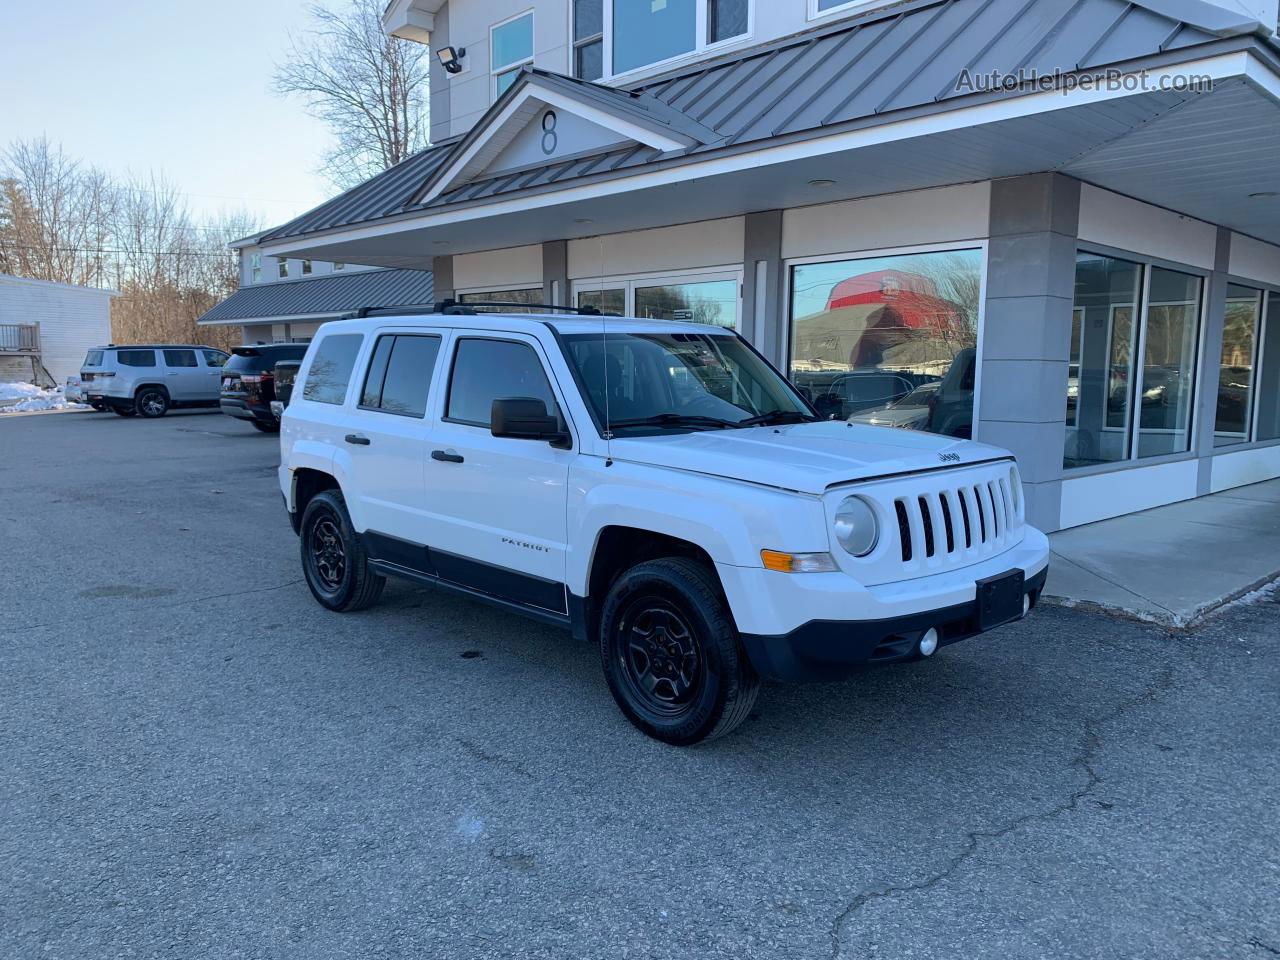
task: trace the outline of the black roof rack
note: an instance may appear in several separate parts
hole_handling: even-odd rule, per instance
[[[514,313],[526,313],[532,310],[540,310],[588,316],[600,316],[600,311],[594,307],[574,307],[546,304],[536,304],[496,301],[480,301],[462,302],[452,299],[447,299],[432,305],[362,307],[354,313],[348,315],[343,319],[362,319],[381,314],[416,315],[477,315],[477,308],[491,308],[508,309]]]

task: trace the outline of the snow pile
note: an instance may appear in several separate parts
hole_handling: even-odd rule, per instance
[[[0,414],[6,413],[51,410],[88,409],[88,405],[66,401],[62,388],[45,389],[26,383],[0,383]]]

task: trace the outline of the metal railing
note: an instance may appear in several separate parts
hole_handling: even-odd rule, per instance
[[[40,347],[39,328],[37,324],[22,324],[0,323],[0,353],[39,353]]]

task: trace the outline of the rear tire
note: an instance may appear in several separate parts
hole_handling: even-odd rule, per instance
[[[747,718],[759,693],[760,682],[741,645],[738,633],[717,583],[704,565],[684,558],[668,558],[640,564],[624,573],[609,591],[601,613],[600,650],[605,679],[620,709],[638,729],[656,739],[680,747],[727,735]]]
[[[135,412],[145,418],[158,418],[164,416],[170,405],[169,397],[163,389],[156,387],[146,387],[138,391],[135,400]]]
[[[251,421],[252,426],[260,432],[269,433],[278,433],[280,430],[280,424],[277,422],[267,423],[256,419]]]
[[[386,583],[369,565],[367,552],[353,528],[341,492],[330,489],[315,495],[308,503],[300,524],[300,548],[304,577],[315,599],[328,609],[337,612],[352,612],[368,608],[380,598]]]

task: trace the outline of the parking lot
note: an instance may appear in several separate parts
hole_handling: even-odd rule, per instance
[[[394,581],[372,611],[341,617],[320,609],[300,579],[296,545],[276,486],[277,439],[213,412],[142,421],[88,413],[0,419],[0,728],[0,956],[72,958],[373,957],[811,958],[824,957],[1260,957],[1280,955],[1280,629],[1280,605],[1270,596],[1237,607],[1184,635],[1058,608],[920,663],[867,673],[845,684],[765,687],[753,717],[735,736],[690,750],[671,749],[637,734],[612,704],[593,648],[477,603]]]

